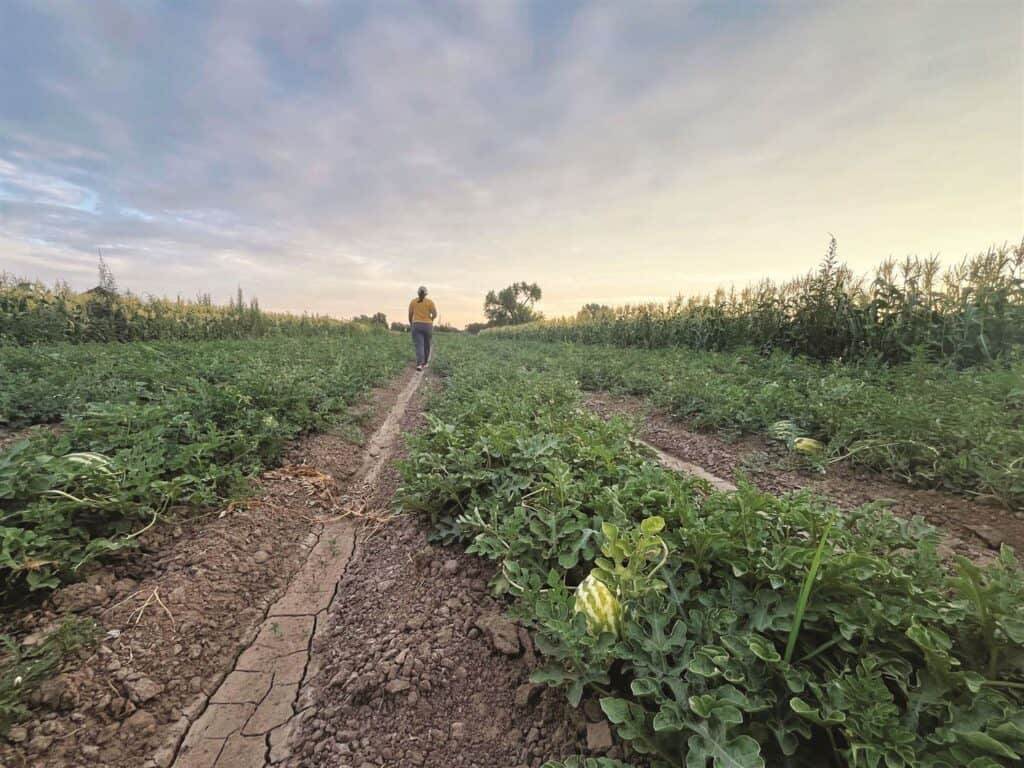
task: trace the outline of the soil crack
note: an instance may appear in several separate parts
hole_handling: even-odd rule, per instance
[[[361,467],[352,478],[342,513],[318,523],[306,559],[279,599],[267,611],[252,640],[238,654],[231,669],[189,727],[177,747],[174,768],[208,768],[243,765],[256,766],[280,763],[288,756],[290,734],[301,715],[313,705],[304,700],[308,681],[318,672],[312,641],[325,631],[328,610],[337,597],[339,581],[356,552],[355,518],[375,515],[370,510],[378,477],[393,455],[400,435],[402,418],[423,377],[418,374],[410,379],[368,444]]]

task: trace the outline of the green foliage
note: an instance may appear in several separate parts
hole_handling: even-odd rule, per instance
[[[65,619],[59,628],[50,633],[38,644],[30,647],[22,646],[9,636],[0,634],[0,735],[5,735],[9,727],[27,714],[23,701],[28,693],[57,669],[64,658],[80,649],[92,646],[99,637],[99,626],[91,619],[74,617]]]
[[[407,357],[406,340],[381,333],[357,338],[313,339],[282,338],[245,342],[167,343],[115,345],[74,345],[0,348],[0,422],[19,426],[62,419],[59,429],[38,429],[0,453],[0,598],[17,596],[25,590],[50,589],[105,552],[133,545],[133,534],[178,505],[209,506],[244,492],[250,477],[278,459],[286,441],[307,430],[335,423],[364,391],[395,374]]]
[[[516,342],[513,352],[537,369],[557,369],[578,380],[582,388],[640,395],[696,428],[712,428],[731,434],[766,432],[787,441],[775,425],[782,420],[790,421],[790,433],[816,438],[828,446],[824,455],[804,459],[814,466],[845,460],[874,469],[916,486],[947,489],[993,497],[1012,507],[1024,508],[1024,390],[1024,361],[1001,367],[960,370],[918,358],[904,365],[888,367],[866,362],[854,364],[819,363],[778,353],[766,357],[745,349],[728,353],[700,352],[687,349],[641,350],[601,346]],[[510,356],[509,342],[480,338],[497,359]]]
[[[1024,580],[1010,549],[984,569],[963,561],[955,574],[945,571],[936,555],[937,533],[919,521],[903,521],[871,505],[844,515],[806,494],[775,498],[744,484],[733,494],[711,493],[705,484],[667,472],[644,457],[623,421],[604,422],[579,409],[574,379],[566,369],[523,345],[507,346],[499,357],[488,344],[448,344],[440,364],[448,386],[431,404],[430,424],[414,441],[398,496],[403,508],[428,514],[439,537],[496,561],[501,571],[492,586],[514,598],[513,610],[532,625],[546,664],[534,679],[564,688],[572,704],[593,691],[619,735],[657,768],[792,766],[1013,766],[1024,756]],[[623,605],[622,636],[588,634],[585,616],[573,613],[574,588],[594,568],[618,589]]]
[[[353,322],[369,326],[379,326],[383,328],[389,328],[386,316],[383,312],[378,312],[371,316],[363,314],[355,317],[352,320]],[[395,322],[390,325],[394,326]]]
[[[228,306],[215,306],[207,295],[193,301],[144,298],[118,292],[112,276],[101,260],[101,284],[90,291],[79,293],[62,284],[49,288],[40,283],[21,280],[0,272],[0,345],[66,342],[76,343],[122,341],[245,339],[281,335],[321,336],[353,334],[361,330],[355,325],[327,317],[264,312],[255,299],[245,303],[241,290]],[[370,320],[377,324],[378,315]]]
[[[610,306],[597,303],[587,303],[576,313],[576,320],[579,322],[594,322],[603,320],[608,321],[615,319],[615,310]]]
[[[509,326],[532,322],[543,317],[534,308],[534,304],[541,299],[542,291],[538,284],[522,282],[514,283],[499,291],[489,291],[485,297],[484,312],[490,326]]]
[[[589,304],[574,318],[555,319],[488,331],[498,336],[538,340],[583,342],[647,348],[683,347],[715,351],[751,346],[765,350],[779,349],[823,361],[872,358],[892,363],[910,360],[920,348],[930,357],[963,367],[1014,356],[1024,343],[1024,246],[995,248],[943,271],[937,259],[908,258],[899,263],[889,260],[878,268],[872,281],[856,278],[848,268],[838,263],[834,238],[818,271],[777,286],[768,280],[739,291],[718,290],[714,295],[675,300],[665,305],[651,304],[622,307],[612,310]]]
[[[643,519],[637,527],[625,530],[610,522],[603,522],[601,526],[601,537],[600,556],[595,559],[595,568],[593,572],[596,578],[613,588],[617,596],[623,600],[639,600],[649,592],[664,590],[667,586],[665,582],[655,577],[658,571],[665,565],[669,552],[667,544],[659,534],[664,529],[665,523],[661,517],[653,516]]]

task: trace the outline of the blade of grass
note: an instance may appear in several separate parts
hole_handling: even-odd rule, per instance
[[[784,656],[786,664],[791,661],[795,646],[800,630],[814,580],[819,569],[832,524],[830,522],[825,528],[798,597],[793,623],[790,631]]]

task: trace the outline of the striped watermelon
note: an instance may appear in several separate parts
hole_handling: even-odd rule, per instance
[[[824,452],[824,445],[820,442],[812,438],[804,437],[799,437],[794,442],[794,449],[802,454],[811,455],[817,455]]]
[[[621,604],[610,588],[590,573],[577,588],[575,594],[575,613],[583,613],[587,619],[587,627],[589,632],[596,635],[606,631],[618,636],[621,622]]]

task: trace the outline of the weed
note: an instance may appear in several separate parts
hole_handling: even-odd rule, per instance
[[[837,260],[837,245],[834,237],[818,270],[779,286],[767,280],[741,290],[719,290],[713,295],[679,299],[664,305],[650,304],[609,309],[597,313],[581,312],[579,316],[486,330],[484,334],[523,339],[582,342],[649,349],[683,347],[712,352],[750,346],[765,352],[777,349],[822,361],[872,359],[892,363],[909,361],[921,349],[930,358],[964,367],[1012,357],[1024,342],[1024,246],[994,248],[942,271],[936,258],[907,258],[903,262],[887,261],[878,268],[872,280],[859,279]]]
[[[58,628],[49,634],[39,644],[29,647],[22,646],[10,636],[0,634],[0,735],[5,734],[11,725],[26,715],[27,711],[23,702],[28,693],[42,681],[53,674],[68,655],[93,644],[98,640],[100,628],[92,619],[71,618],[65,620]]]
[[[255,298],[246,303],[241,293],[226,306],[215,306],[207,296],[193,301],[143,298],[127,293],[118,293],[114,284],[84,293],[76,293],[63,283],[51,289],[38,282],[29,282],[0,271],[0,345],[69,342],[75,343],[174,340],[203,341],[217,339],[242,339],[285,335],[306,337],[350,335],[364,333],[368,327],[327,317],[264,312]]]

